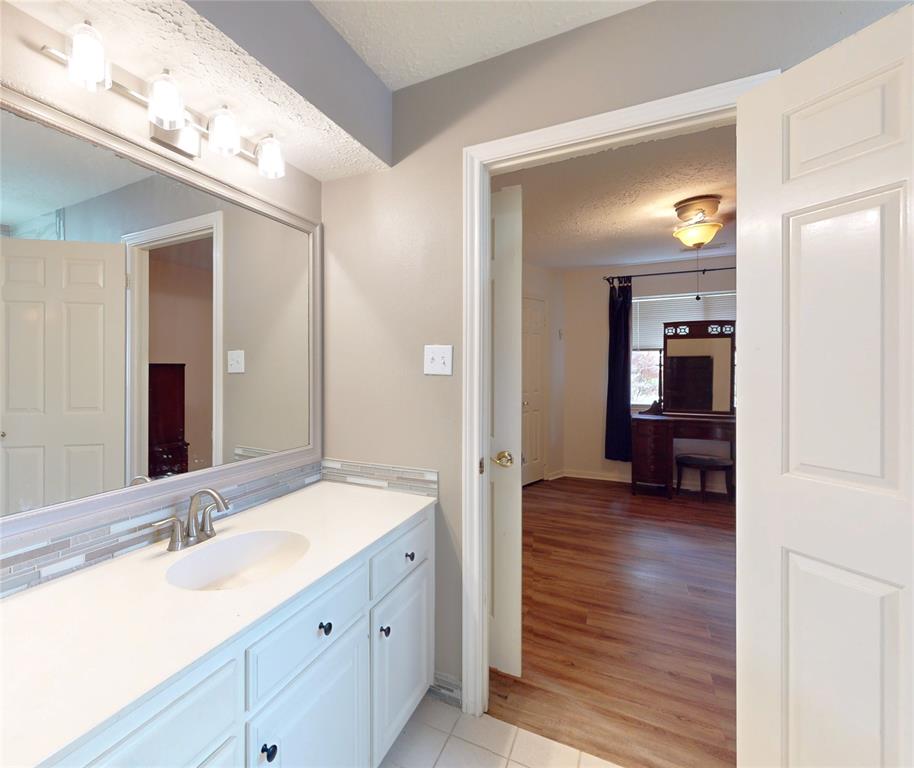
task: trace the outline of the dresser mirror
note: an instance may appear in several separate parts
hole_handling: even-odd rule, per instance
[[[4,109],[0,113],[0,284],[2,288],[0,336],[0,516],[7,516],[123,488],[273,455],[304,447],[317,448],[314,410],[315,280],[314,227],[294,226],[241,204],[210,194],[162,172],[165,161],[146,167],[101,146]]]
[[[664,323],[664,337],[662,391],[662,407],[664,413],[693,414],[697,413],[720,414],[732,414],[734,406],[735,321],[690,321],[686,322]]]

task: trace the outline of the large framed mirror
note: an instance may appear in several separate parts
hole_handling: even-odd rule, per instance
[[[320,234],[318,226],[236,191],[223,197],[204,190],[219,185],[193,182],[193,173],[170,173],[167,158],[143,163],[143,152],[113,151],[114,142],[88,140],[76,119],[67,121],[68,131],[5,99],[0,110],[0,300],[0,517],[4,521],[52,510],[54,522],[85,511],[84,500],[102,498],[108,506],[239,477],[232,469],[243,463],[249,476],[320,459]]]
[[[688,321],[664,323],[663,334],[662,408],[664,413],[726,415],[734,413],[735,321]]]

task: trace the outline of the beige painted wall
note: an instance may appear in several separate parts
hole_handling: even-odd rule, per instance
[[[460,477],[462,232],[462,149],[469,145],[797,63],[896,8],[898,4],[809,2],[655,2],[394,93],[395,166],[389,170],[323,184],[323,207],[326,230],[325,325],[325,442],[327,454],[351,459],[433,467],[440,471],[440,505],[437,546],[437,670],[455,679],[461,675]],[[456,345],[453,378],[422,376],[422,344],[449,343]]]
[[[212,466],[212,281],[212,238],[206,238],[150,251],[149,264],[149,363],[185,363],[185,438],[188,443],[188,471]]]

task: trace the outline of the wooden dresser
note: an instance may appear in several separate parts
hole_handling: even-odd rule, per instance
[[[731,458],[735,459],[736,420],[734,415],[716,416],[652,414],[643,413],[632,416],[632,493],[637,493],[637,485],[664,486],[668,497],[672,496],[675,461],[673,443],[674,439],[696,439],[726,441],[730,443]]]

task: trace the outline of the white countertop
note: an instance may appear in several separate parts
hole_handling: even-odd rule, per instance
[[[164,572],[179,559],[212,543],[207,541],[187,551],[168,552],[164,541],[0,600],[0,766],[30,766],[47,759],[177,673],[233,637],[434,502],[429,497],[329,482],[321,482],[216,522],[216,541],[248,530],[285,529],[307,536],[311,546],[304,557],[279,575],[236,589],[221,591],[190,591],[171,586]]]

